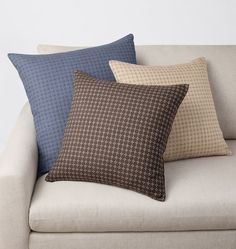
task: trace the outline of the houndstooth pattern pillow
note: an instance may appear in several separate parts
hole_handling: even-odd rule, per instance
[[[77,71],[75,77],[74,95],[68,121],[66,127],[62,145],[58,159],[46,178],[47,181],[57,181],[64,180],[93,182],[112,185],[132,190],[146,195],[157,200],[163,201],[165,197],[164,169],[163,154],[165,150],[167,141],[175,115],[188,89],[188,85],[158,86],[148,86],[124,84],[111,84],[110,82],[98,80],[84,73]]]
[[[114,80],[114,77],[108,63],[110,59],[114,59],[131,63],[136,63],[135,51],[132,33],[112,43],[100,46],[63,53],[40,55],[8,54],[10,59],[16,68],[23,82],[30,104],[34,119],[36,131],[39,156],[38,174],[39,176],[48,172],[51,166],[57,158],[68,116],[70,109],[73,92],[73,79],[74,71],[78,69],[88,73],[99,79]]]
[[[208,78],[207,65],[205,58],[200,58],[188,63],[176,65],[158,66],[149,66],[137,65],[115,61],[110,61],[110,65],[115,77],[118,82],[133,84],[160,85],[181,84],[185,83],[189,85],[189,91],[182,104],[175,119],[164,156],[165,161],[169,161],[187,158],[216,155],[230,155],[231,152],[224,140],[222,132],[219,125],[215,109]]]

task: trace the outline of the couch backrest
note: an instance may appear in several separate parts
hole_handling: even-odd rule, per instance
[[[136,46],[137,60],[139,64],[151,65],[174,64],[187,62],[198,57],[205,57],[208,62],[209,78],[219,121],[225,138],[230,139],[236,139],[236,45],[146,45],[142,46]],[[82,47],[69,47],[45,45],[39,45],[37,50],[41,53],[49,53],[71,51]]]

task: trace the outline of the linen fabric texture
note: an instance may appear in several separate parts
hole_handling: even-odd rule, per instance
[[[218,119],[222,131],[225,139],[236,139],[236,97],[235,99],[236,85],[235,83],[236,79],[235,69],[236,59],[236,45],[162,45],[135,45],[137,64],[146,65],[164,65],[177,64],[190,61],[193,58],[198,58],[203,56],[207,59],[207,63],[209,79]],[[48,53],[65,52],[80,49],[82,47],[74,46],[64,46],[40,44],[36,47],[39,53]]]
[[[53,164],[57,157],[64,131],[68,115],[70,109],[73,90],[73,75],[75,70],[79,69],[92,75],[100,79],[115,80],[107,61],[114,59],[132,63],[136,63],[136,57],[133,39],[133,35],[131,34],[123,38],[112,43],[106,45],[90,48],[65,53],[61,53],[46,55],[35,55],[13,54],[9,54],[10,59],[16,68],[23,82],[31,107],[34,119],[36,130],[39,155],[39,163],[38,174],[41,175],[47,172]]]
[[[45,176],[40,177],[36,184],[33,198],[31,202],[29,217],[29,223],[31,230],[42,233],[80,233],[91,232],[95,233],[106,232],[144,232],[177,231],[236,230],[236,200],[235,195],[236,183],[235,179],[236,171],[236,140],[228,140],[227,142],[233,150],[233,156],[207,157],[174,161],[165,163],[166,198],[165,203],[157,201],[132,191],[102,184],[87,182],[74,182],[63,181],[52,184],[45,181]]]
[[[175,65],[157,66],[134,65],[117,61],[110,61],[110,65],[115,77],[118,82],[133,84],[160,85],[181,84],[185,83],[189,84],[189,90],[176,116],[168,141],[167,147],[164,156],[165,161],[170,161],[187,158],[191,158],[204,156],[223,155],[231,155],[231,152],[224,139],[219,125],[208,78],[207,65],[205,58],[198,58],[188,63]]]
[[[167,141],[175,115],[188,89],[188,85],[158,86],[133,85],[129,84],[111,84],[111,82],[99,80],[92,77],[87,74],[77,71],[75,75],[74,95],[71,109],[66,127],[61,150],[57,161],[46,177],[46,181],[82,181],[93,182],[112,185],[136,191],[157,200],[163,201],[165,197],[164,167],[163,154],[165,150]]]

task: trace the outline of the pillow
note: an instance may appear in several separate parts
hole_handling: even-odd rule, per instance
[[[178,108],[182,101],[188,89],[188,85],[158,86],[153,86],[122,84],[111,84],[110,82],[98,80],[84,73],[77,71],[75,77],[74,94],[72,104],[59,156],[54,166],[46,177],[46,181],[83,181],[101,183],[125,188],[139,192],[157,200],[163,201],[165,197],[164,168],[163,155],[174,118]]]
[[[177,115],[172,128],[164,157],[166,161],[205,156],[218,155],[230,155],[231,152],[224,140],[223,135],[218,122],[208,78],[206,59],[200,58],[189,63],[176,65],[158,66],[150,66],[134,65],[117,61],[110,61],[110,65],[115,77],[118,82],[133,84],[160,85],[180,84],[185,83],[189,84],[189,91]]]
[[[106,45],[64,53],[45,55],[35,55],[13,54],[9,54],[10,59],[17,69],[22,80],[30,103],[34,119],[36,130],[39,153],[39,163],[38,174],[41,175],[47,172],[57,157],[71,103],[73,88],[73,75],[75,70],[79,69],[92,75],[100,79],[115,80],[108,63],[109,59],[116,59],[132,63],[136,63],[135,51],[133,39],[133,35],[131,34],[121,39]]]

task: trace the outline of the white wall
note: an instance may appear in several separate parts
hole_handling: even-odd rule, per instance
[[[138,44],[236,44],[236,0],[115,0],[41,0],[37,1],[33,0],[0,0],[0,118],[0,150],[2,149],[9,133],[13,126],[17,116],[22,106],[26,100],[26,96],[21,82],[15,70],[7,58],[7,52],[30,53],[36,53],[36,47],[38,43],[58,44],[67,45],[96,45],[110,42],[122,36],[132,32],[135,36],[135,42]]]

